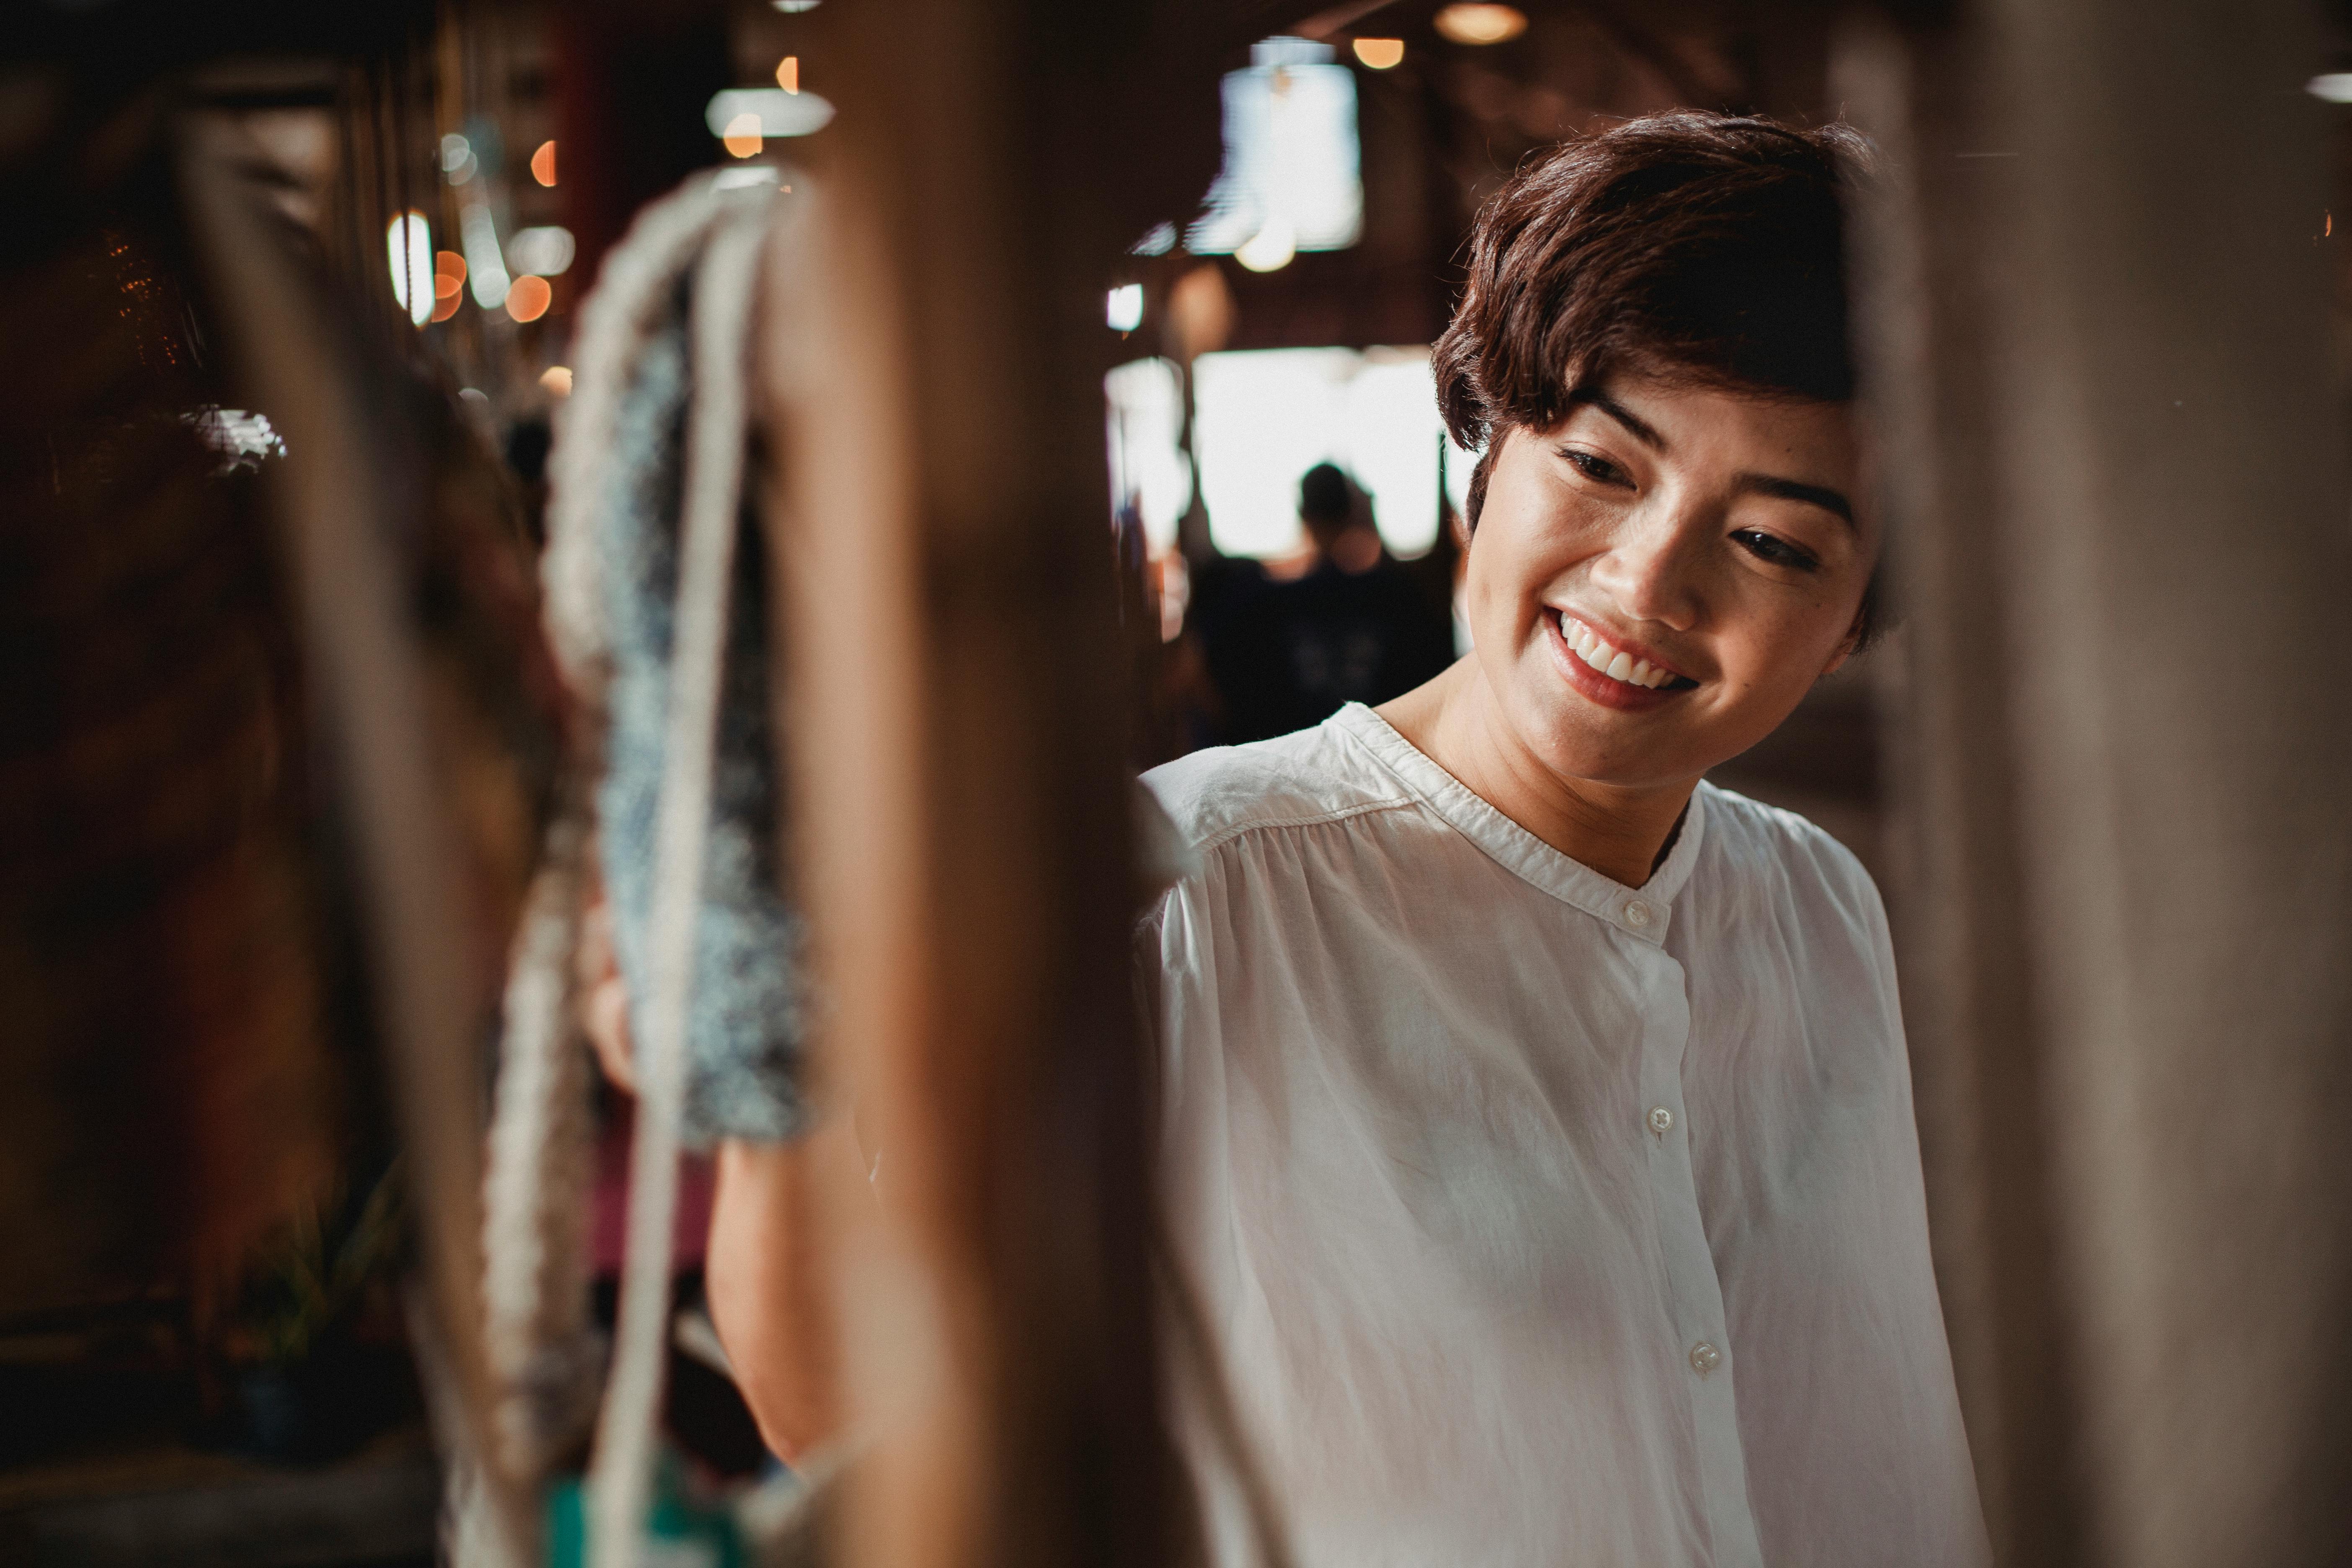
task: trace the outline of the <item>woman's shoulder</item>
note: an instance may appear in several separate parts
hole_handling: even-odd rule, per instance
[[[1291,734],[1243,745],[1203,749],[1149,771],[1142,779],[1185,843],[1203,857],[1255,831],[1306,826],[1405,805],[1411,797],[1343,730],[1329,722]]]
[[[1702,863],[1711,862],[1717,874],[1741,880],[1763,879],[1815,889],[1841,905],[1876,910],[1881,901],[1874,879],[1857,856],[1830,833],[1799,813],[1763,803],[1709,783],[1702,783],[1707,819]]]

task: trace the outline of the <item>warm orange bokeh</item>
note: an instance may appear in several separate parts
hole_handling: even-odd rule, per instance
[[[552,289],[545,278],[526,274],[515,279],[509,288],[505,303],[509,314],[517,322],[528,322],[536,320],[545,313],[551,302]]]
[[[761,120],[757,113],[747,112],[737,115],[730,121],[722,136],[722,144],[730,154],[739,158],[748,158],[757,155],[762,149],[764,141]]]

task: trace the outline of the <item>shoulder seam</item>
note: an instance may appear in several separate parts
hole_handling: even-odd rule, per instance
[[[1380,812],[1410,808],[1415,803],[1409,799],[1385,799],[1360,803],[1305,816],[1255,819],[1232,826],[1196,844],[1195,852],[1204,856],[1249,833],[1318,826]]]

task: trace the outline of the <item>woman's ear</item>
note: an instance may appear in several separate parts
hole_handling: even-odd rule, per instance
[[[1835,672],[1859,650],[1865,637],[1871,607],[1866,603],[1858,611],[1847,631],[1836,647],[1822,672],[1823,678]]]
[[[1825,677],[1838,669],[1867,643],[1881,626],[1884,557],[1875,562],[1852,622],[1822,673]]]

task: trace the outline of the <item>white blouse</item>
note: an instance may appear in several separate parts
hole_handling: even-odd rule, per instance
[[[1351,705],[1314,731],[1170,763],[1145,780],[1200,858],[1142,921],[1138,972],[1161,1057],[1163,1177],[1175,1248],[1199,1298],[1240,1419],[1301,1568],[1790,1564],[1925,1568],[1990,1561],[1930,1260],[1906,1051],[1885,921],[1874,885],[1850,853],[1801,818],[1702,784],[1665,863],[1637,891],[1572,861],[1500,815],[1366,708]],[[1218,1563],[1250,1561],[1247,1534],[1196,1446]]]

